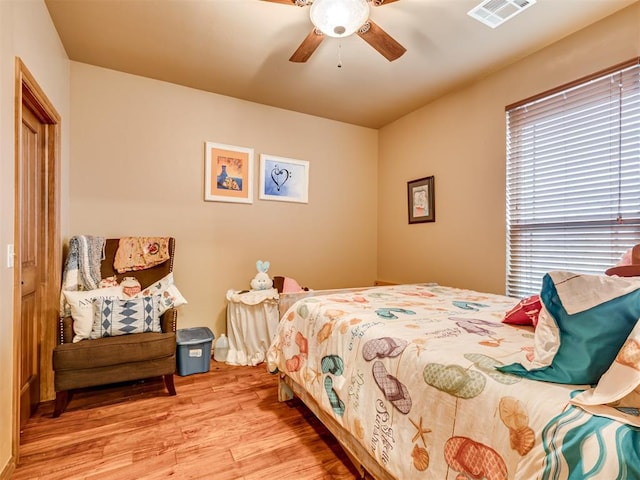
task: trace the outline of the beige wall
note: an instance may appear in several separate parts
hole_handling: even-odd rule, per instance
[[[381,129],[378,181],[378,278],[398,282],[434,281],[442,284],[504,294],[506,260],[505,197],[505,106],[640,55],[640,1],[630,7],[502,70],[440,99]],[[407,181],[435,174],[436,222],[409,225],[407,218]]]
[[[0,319],[0,387],[0,474],[8,470],[12,461],[13,402],[12,393],[14,364],[13,335],[13,270],[6,267],[6,245],[14,243],[14,151],[14,111],[15,57],[19,55],[63,119],[62,128],[62,172],[66,175],[68,160],[69,130],[67,121],[69,110],[69,63],[43,2],[38,0],[25,0],[21,1],[3,0],[0,4],[0,210]],[[67,197],[63,191],[62,200],[62,229],[66,230],[66,214]],[[63,178],[62,187],[66,189],[67,182]]]
[[[225,330],[226,293],[228,289],[248,289],[259,259],[271,261],[270,275],[288,275],[315,289],[372,284],[376,274],[377,168],[378,131],[274,108],[79,63],[72,62],[71,75],[73,132],[71,141],[70,194],[70,234],[89,234],[113,237],[132,235],[171,235],[176,237],[175,280],[189,304],[181,307],[179,327],[208,326],[217,334]],[[206,140],[255,149],[255,199],[252,205],[203,201],[204,147]],[[258,200],[258,156],[262,153],[310,161],[309,204]]]

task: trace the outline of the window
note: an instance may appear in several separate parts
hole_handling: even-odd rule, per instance
[[[542,277],[550,270],[566,270],[582,273],[601,273],[615,264],[626,250],[640,241],[640,65],[637,59],[624,65],[507,108],[507,186],[506,191],[507,213],[507,295],[521,297],[539,292]]]

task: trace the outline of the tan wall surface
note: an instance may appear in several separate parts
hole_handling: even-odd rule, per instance
[[[0,472],[6,469],[12,453],[12,418],[13,404],[12,393],[14,362],[13,339],[13,269],[7,268],[6,245],[14,243],[14,170],[15,158],[14,145],[15,127],[14,123],[15,57],[21,58],[62,118],[62,165],[63,177],[66,172],[68,163],[68,126],[67,122],[69,109],[69,63],[43,1],[24,1],[2,0],[0,4],[0,210],[0,302],[0,365],[0,452]],[[62,229],[66,228],[66,194],[62,193]],[[62,188],[66,188],[66,181],[62,180]]]
[[[317,288],[372,285],[375,277],[377,202],[377,131],[252,103],[83,64],[72,62],[71,76],[73,129],[71,143],[70,206],[70,234],[88,234],[116,237],[131,235],[171,235],[176,237],[175,280],[189,304],[181,307],[179,327],[209,326],[216,335],[225,330],[226,291],[248,289],[259,259],[271,261],[269,274],[295,277],[302,285]],[[252,205],[203,201],[204,143],[208,141],[255,149],[254,201]],[[309,204],[261,200],[257,199],[259,153],[310,161]]]
[[[506,259],[505,198],[506,157],[505,106],[640,55],[640,1],[620,12],[454,93],[441,98],[380,130],[378,254],[378,279],[397,282],[435,281],[441,284],[504,294]],[[436,223],[409,224],[407,208],[407,181],[435,174]]]

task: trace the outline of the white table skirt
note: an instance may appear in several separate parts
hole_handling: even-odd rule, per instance
[[[267,290],[252,290],[248,292],[240,293],[230,289],[227,293],[227,334],[229,342],[229,348],[226,363],[232,365],[250,365],[254,366],[265,361],[266,353],[275,335],[279,321],[278,302],[278,293],[276,289]]]

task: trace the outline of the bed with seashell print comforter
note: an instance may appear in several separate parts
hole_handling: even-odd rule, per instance
[[[292,305],[282,316],[277,335],[268,353],[268,369],[287,377],[318,403],[320,418],[327,417],[378,466],[384,477],[402,479],[472,480],[535,479],[640,479],[640,430],[606,418],[592,416],[568,401],[588,386],[564,385],[534,381],[499,372],[494,367],[513,362],[523,352],[533,351],[533,327],[515,327],[501,323],[505,313],[518,302],[513,298],[429,284],[388,286],[306,297]]]

